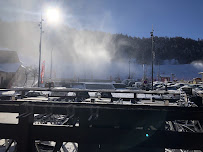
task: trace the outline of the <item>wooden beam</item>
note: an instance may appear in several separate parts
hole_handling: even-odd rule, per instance
[[[119,119],[118,116],[130,117],[134,120],[138,120],[149,119],[153,118],[155,120],[161,120],[165,121],[172,120],[203,120],[203,107],[185,107],[163,106],[156,106],[138,105],[134,104],[130,105],[109,104],[87,103],[79,103],[75,102],[69,103],[65,102],[61,103],[55,102],[26,102],[18,104],[18,101],[5,101],[4,103],[0,103],[0,112],[10,112],[17,113],[21,111],[26,107],[29,111],[31,111],[35,114],[44,114],[48,112],[49,113],[66,115],[68,109],[74,109],[76,114],[79,113],[89,112],[92,109],[99,109],[99,116],[103,116],[107,117],[105,119],[109,119],[108,117],[114,117],[115,119]]]
[[[100,128],[83,128],[77,127],[57,126],[35,125],[30,128],[31,136],[27,139],[30,140],[29,138],[36,140],[52,141],[56,141],[73,142],[87,144],[99,144],[104,145],[108,144],[115,145],[115,149],[119,144],[119,148],[123,147],[123,150],[127,149],[131,149],[139,147],[152,148],[160,148],[183,149],[203,149],[202,140],[203,142],[203,133],[183,132],[164,131],[158,130],[154,131],[150,130],[134,129],[128,130],[130,129]],[[0,129],[1,131],[0,138],[13,139],[18,140],[21,136],[25,136],[23,130],[18,125],[8,124],[0,124]]]

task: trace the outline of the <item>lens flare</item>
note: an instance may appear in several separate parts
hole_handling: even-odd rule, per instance
[[[49,7],[46,9],[45,15],[45,19],[47,22],[54,23],[59,23],[61,20],[61,16],[60,9],[59,8]]]

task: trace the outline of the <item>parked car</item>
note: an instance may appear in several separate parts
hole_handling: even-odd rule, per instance
[[[164,86],[158,89],[160,90],[173,91],[177,91],[178,89],[178,87],[174,86],[166,86],[168,87]]]
[[[121,83],[113,83],[113,87],[117,90],[126,90],[126,86],[127,87],[125,84]]]
[[[30,91],[26,93],[24,97],[32,97],[45,96],[41,93],[43,92],[37,91]]]
[[[131,86],[138,89],[141,88],[143,83],[141,82],[136,82]]]
[[[155,90],[164,86],[164,83],[160,82],[155,83],[153,85],[153,89]]]
[[[173,86],[177,88],[180,88],[184,86],[189,86],[189,84],[185,83],[177,83],[173,85],[170,86]]]
[[[121,82],[127,86],[131,87],[135,82],[135,80],[133,79],[126,79]]]
[[[190,84],[190,87],[194,88],[192,89],[197,89],[203,87],[203,85],[201,84]]]
[[[194,89],[194,90],[199,96],[203,97],[203,87],[201,86],[199,87]]]

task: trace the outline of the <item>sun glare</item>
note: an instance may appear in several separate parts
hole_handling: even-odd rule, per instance
[[[45,18],[48,22],[53,23],[59,23],[61,19],[61,16],[59,8],[56,8],[50,7],[46,9],[46,14],[45,12],[46,18]]]

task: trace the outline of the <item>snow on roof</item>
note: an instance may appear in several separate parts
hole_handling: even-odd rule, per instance
[[[0,71],[3,72],[16,72],[20,66],[21,64],[19,60],[18,55],[16,51],[11,51],[7,49],[6,50],[4,49],[5,50],[0,49]]]
[[[3,72],[16,72],[20,66],[22,64],[18,63],[9,63],[5,64],[0,64],[0,71]]]
[[[19,63],[20,62],[18,56],[17,52],[16,51],[4,50],[0,50],[0,64],[15,63]]]

